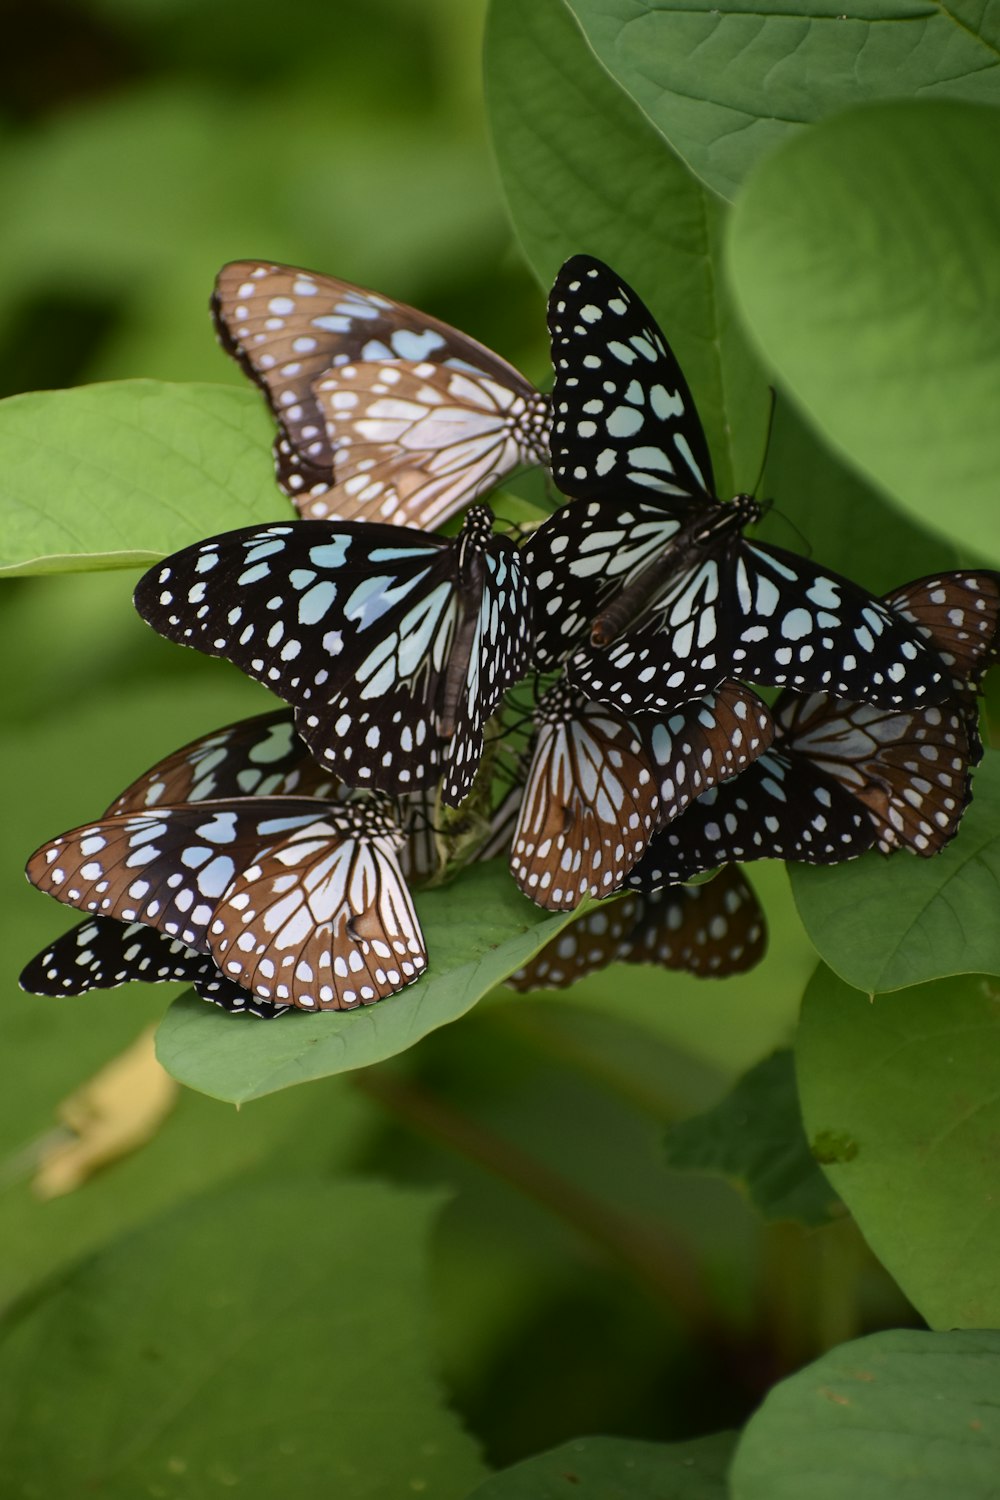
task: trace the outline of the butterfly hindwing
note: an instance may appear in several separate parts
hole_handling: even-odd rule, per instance
[[[293,1003],[301,1009],[349,1009],[379,1001],[417,978],[427,965],[422,933],[397,858],[402,839],[399,829],[364,804],[335,810],[259,853],[253,864],[239,873],[215,910],[209,933],[210,949],[223,975],[273,1003]]]
[[[278,481],[306,518],[379,519],[395,524],[436,525],[520,464],[547,461],[548,403],[513,366],[460,331],[408,306],[333,277],[277,264],[235,261],[219,272],[212,306],[220,341],[264,392],[280,428],[275,453]]]

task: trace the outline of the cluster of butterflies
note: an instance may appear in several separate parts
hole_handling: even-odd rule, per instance
[[[26,967],[21,984],[40,994],[78,993],[135,979],[188,980],[206,1000],[259,1015],[371,1004],[418,978],[428,959],[408,883],[438,879],[459,827],[466,859],[507,854],[514,881],[536,904],[554,912],[625,891],[579,918],[510,981],[517,989],[565,985],[615,959],[724,975],[753,966],[766,943],[762,910],[737,863],[766,857],[834,864],[873,848],[933,855],[957,832],[981,750],[976,692],[998,650],[1000,575],[983,569],[918,580],[881,599],[805,558],[744,536],[762,512],[751,496],[717,500],[707,443],[683,374],[650,312],[617,274],[581,254],[563,265],[548,301],[555,381],[549,398],[477,342],[411,308],[331,278],[283,266],[238,262],[222,269],[212,305],[221,342],[264,391],[277,422],[276,477],[302,519],[232,531],[186,547],[149,571],[135,590],[138,613],[165,637],[232,662],[291,706],[210,734],[166,758],[121,794],[101,818],[45,844],[28,863],[31,882],[88,916]],[[568,501],[519,541],[498,532],[482,495],[518,466],[543,464]],[[512,691],[527,677],[535,684],[529,731],[513,719]],[[431,531],[467,506],[457,535]],[[770,707],[747,683],[783,689]],[[708,882],[680,884],[722,866]]]

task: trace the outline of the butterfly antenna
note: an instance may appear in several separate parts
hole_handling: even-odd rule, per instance
[[[757,478],[751,494],[756,495],[763,481],[769,454],[776,410],[776,392],[774,386],[769,386],[770,402],[764,449]],[[760,500],[762,517],[771,512],[780,517],[794,532],[801,545],[803,556],[812,557],[812,546],[808,539],[794,521],[785,513],[775,506],[771,499]]]

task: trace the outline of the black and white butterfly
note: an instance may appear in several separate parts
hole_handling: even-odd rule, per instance
[[[751,691],[732,683],[661,718],[643,714],[632,720],[586,697],[560,679],[541,698],[534,713],[538,729],[511,847],[510,870],[523,893],[549,910],[570,910],[587,896],[604,896],[618,889],[646,848],[656,828],[676,816],[707,787],[742,770],[771,743],[773,725],[767,708]]]
[[[553,397],[552,471],[559,488],[576,499],[538,527],[525,551],[536,592],[536,662],[543,669],[567,659],[568,679],[591,696],[629,712],[667,709],[715,688],[726,677],[825,692],[887,708],[939,701],[947,694],[947,675],[933,650],[914,627],[854,583],[790,552],[744,538],[743,528],[761,517],[759,504],[745,494],[723,504],[716,499],[708,446],[687,384],[656,322],[635,293],[604,264],[587,256],[576,256],[563,265],[549,299],[549,322],[556,375]]]
[[[654,965],[703,977],[725,977],[750,970],[763,958],[767,942],[766,919],[751,885],[735,866],[727,866],[713,879],[702,884],[672,886],[647,894],[632,892],[619,899],[608,901],[573,922],[505,983],[520,992],[551,988],[562,989],[614,962]]]
[[[317,759],[349,785],[397,794],[426,789],[443,778],[442,800],[458,806],[472,785],[483,749],[483,727],[507,691],[525,672],[531,649],[529,592],[518,551],[509,539],[492,533],[492,515],[486,507],[471,507],[458,536],[448,539],[371,523],[294,522],[225,533],[180,551],[149,571],[138,583],[134,604],[144,619],[165,637],[227,659],[295,706],[295,728]]]
[[[240,260],[224,266],[217,279],[211,307],[221,343],[264,392],[279,427],[275,451],[277,481],[305,518],[385,521],[430,530],[520,466],[548,463],[549,402],[513,366],[465,334],[404,304],[329,276],[282,265]]]
[[[30,993],[49,996],[76,996],[95,990],[112,989],[131,982],[185,982],[201,997],[234,1014],[246,1013],[264,1019],[273,1019],[293,1008],[260,999],[223,975],[212,958],[151,927],[107,917],[91,917],[61,936],[27,964],[19,977],[20,987]]]

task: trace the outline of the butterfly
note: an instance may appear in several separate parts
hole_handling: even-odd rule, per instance
[[[633,720],[585,697],[560,678],[541,698],[534,713],[538,731],[511,848],[510,869],[518,885],[532,900],[550,910],[570,910],[586,896],[604,896],[617,889],[646,848],[656,828],[676,816],[707,787],[740,771],[771,742],[773,727],[767,707],[748,690],[728,682],[716,694],[688,703],[666,718],[642,715]]]
[[[772,708],[777,728],[774,745],[735,780],[706,793],[656,839],[627,882],[645,890],[686,878],[727,860],[777,857],[811,863],[837,863],[877,846],[884,854],[903,848],[927,857],[939,851],[956,833],[971,796],[970,769],[982,758],[973,688],[997,652],[1000,575],[981,570],[974,573],[950,573],[916,581],[885,596],[885,606],[919,626],[951,672],[952,697],[943,704],[891,711],[826,695],[783,692]]]
[[[418,921],[396,857],[404,838],[395,820],[369,802],[333,805],[296,797],[250,797],[206,801],[118,815],[75,829],[43,845],[28,861],[28,878],[36,887],[87,913],[150,926],[211,958],[225,977],[265,1001],[308,1009],[347,1009],[386,997],[418,977],[427,962]]]
[[[442,800],[457,807],[471,788],[483,749],[483,726],[527,666],[531,650],[528,587],[516,547],[508,538],[492,534],[492,515],[486,507],[470,507],[458,536],[447,539],[370,523],[298,522],[228,532],[182,550],[147,572],[135,590],[135,607],[162,636],[229,660],[294,705],[296,730],[319,761],[350,785],[396,793],[423,790],[443,779]]]
[[[221,344],[262,389],[280,430],[274,449],[278,483],[305,518],[381,521],[432,529],[520,466],[548,463],[549,402],[512,366],[468,336],[411,307],[329,276],[282,265],[240,260],[224,266],[217,278],[211,306]]]
[[[190,984],[198,995],[232,1013],[246,1013],[269,1020],[292,1009],[259,998],[222,975],[212,958],[144,924],[123,922],[110,917],[89,918],[60,937],[27,964],[19,977],[20,988],[35,994],[52,996],[79,995],[95,989],[111,989],[130,982],[184,982]]]
[[[736,866],[726,866],[714,879],[698,885],[667,887],[649,894],[632,893],[604,904],[580,917],[541,950],[530,963],[506,980],[508,985],[521,993],[544,988],[564,988],[614,962],[655,965],[704,977],[723,977],[748,971],[762,960],[767,942],[765,918],[753,889]]]
[[[948,693],[947,673],[919,630],[855,584],[783,549],[746,539],[742,528],[760,519],[761,507],[747,494],[723,504],[716,499],[708,445],[680,367],[646,306],[610,268],[588,256],[575,256],[562,266],[548,303],[556,379],[553,394],[552,473],[561,490],[576,499],[542,523],[527,544],[525,562],[535,585],[535,661],[541,670],[565,660],[569,682],[624,712],[666,710],[713,689],[726,677],[825,692],[886,708],[939,701]]]

